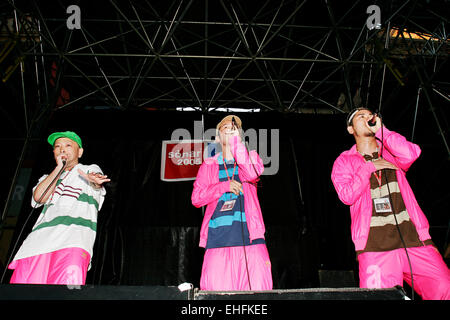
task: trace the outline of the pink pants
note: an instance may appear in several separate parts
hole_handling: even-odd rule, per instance
[[[413,273],[413,278],[414,290],[425,300],[450,300],[450,271],[437,250],[432,245],[421,247],[407,248],[408,255],[410,259]],[[396,250],[385,252],[366,252],[358,255],[359,265],[360,288],[390,288],[398,285],[403,287],[403,279],[411,286],[411,275],[408,260],[404,249],[396,249]]]
[[[15,261],[9,265],[9,269],[15,269],[9,283],[36,284],[52,284],[75,285],[84,285],[85,283],[87,270],[90,262],[90,254],[81,248],[69,248],[22,259]]]
[[[265,290],[272,290],[272,282],[271,265],[268,252],[265,244],[257,244],[255,245],[245,246],[245,254],[244,253],[244,247],[230,247],[207,249],[204,256],[200,285],[200,290],[221,291]],[[251,290],[249,284],[248,274],[249,273]],[[245,255],[248,259],[246,265]],[[248,273],[247,275],[247,266],[248,264]]]

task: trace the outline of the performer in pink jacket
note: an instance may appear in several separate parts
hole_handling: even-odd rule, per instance
[[[265,228],[257,194],[256,184],[264,169],[262,161],[256,151],[248,151],[241,138],[242,123],[238,116],[228,115],[217,126],[217,139],[223,151],[211,157],[205,159],[198,172],[195,182],[191,199],[194,206],[199,207],[207,205],[200,232],[200,247],[206,248],[202,269],[200,284],[200,290],[228,291],[247,290],[272,290],[271,264],[264,237]]]
[[[432,242],[427,219],[418,204],[406,178],[405,173],[421,153],[419,146],[406,140],[403,136],[386,128],[379,117],[366,108],[359,108],[351,111],[347,118],[347,131],[354,136],[356,143],[352,148],[340,154],[334,163],[331,178],[340,200],[350,206],[351,222],[351,234],[359,264],[360,288],[388,288],[403,285],[404,279],[424,299],[450,299],[450,271]]]

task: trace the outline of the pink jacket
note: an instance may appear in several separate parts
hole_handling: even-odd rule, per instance
[[[370,176],[376,169],[372,162],[366,162],[356,149],[356,144],[351,149],[344,152],[335,160],[331,174],[331,178],[340,200],[344,203],[350,205],[351,223],[351,234],[355,247],[356,252],[365,248],[369,232],[372,212],[372,202],[370,188]],[[424,241],[431,238],[429,234],[429,224],[418,204],[406,178],[405,173],[421,153],[419,146],[406,140],[403,136],[384,127],[383,128],[384,141],[383,158],[396,165],[400,170],[396,170],[396,173],[399,186],[406,208],[411,220],[416,227],[420,240]],[[380,128],[376,133],[376,137],[381,141],[382,130]],[[381,146],[379,142],[379,149],[381,152]]]
[[[239,172],[239,177],[242,182],[244,197],[244,205],[247,224],[251,241],[260,238],[264,238],[265,228],[257,194],[256,186],[250,183],[245,183],[255,181],[262,173],[264,169],[263,162],[255,150],[250,151],[250,157],[244,144],[238,141],[238,137],[233,137],[230,142],[232,155],[238,164]],[[225,192],[229,192],[229,181],[219,182],[219,166],[217,158],[219,154],[215,156],[205,159],[197,174],[191,198],[192,203],[196,208],[207,205],[200,232],[200,247],[205,247],[207,242],[208,228],[209,222],[217,205],[219,199]]]

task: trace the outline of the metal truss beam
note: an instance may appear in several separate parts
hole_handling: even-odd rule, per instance
[[[415,30],[428,33],[441,40],[437,42],[431,37],[423,40],[419,46],[405,38],[403,32],[391,40],[389,48],[380,58],[373,49],[378,41],[382,42],[383,30],[368,30],[365,26],[367,1],[360,0],[347,5],[332,0],[264,2],[257,9],[239,1],[220,1],[219,6],[212,6],[209,1],[181,0],[162,5],[149,1],[137,1],[121,2],[109,0],[96,4],[80,5],[82,13],[82,30],[69,30],[65,26],[67,15],[63,10],[69,5],[62,1],[51,9],[35,1],[28,5],[23,2],[9,2],[10,8],[23,16],[32,15],[41,27],[31,21],[28,30],[37,30],[41,42],[23,47],[23,56],[27,59],[42,60],[47,69],[51,61],[60,60],[64,63],[63,85],[71,88],[71,100],[59,108],[83,108],[83,104],[91,106],[108,104],[120,108],[139,107],[166,108],[170,103],[159,105],[157,97],[172,98],[172,106],[191,100],[191,106],[208,113],[220,107],[225,99],[239,108],[242,98],[248,98],[248,102],[271,101],[263,110],[293,111],[299,112],[310,103],[321,103],[322,112],[341,113],[353,107],[353,96],[362,92],[369,100],[369,92],[391,79],[376,77],[379,66],[386,65],[386,59],[407,59],[412,54],[437,60],[448,56],[449,50],[445,14],[421,1],[400,1],[394,4],[388,1],[377,1],[383,12],[383,28],[390,24],[411,33]],[[425,10],[437,22],[424,21],[422,16]],[[344,92],[346,107],[339,106],[338,99]],[[400,56],[396,50],[405,45],[410,48]],[[256,82],[263,82],[267,90],[257,90]],[[65,39],[71,39],[66,50],[62,50]],[[361,89],[366,82],[368,93]],[[327,92],[327,96],[321,96],[319,92]],[[44,80],[45,73],[37,76]]]

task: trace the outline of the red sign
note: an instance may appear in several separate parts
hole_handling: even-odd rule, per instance
[[[161,165],[161,180],[166,181],[178,181],[195,180],[199,168],[203,161],[206,146],[210,143],[210,141],[194,140],[181,140],[179,141],[167,140],[162,142]]]

